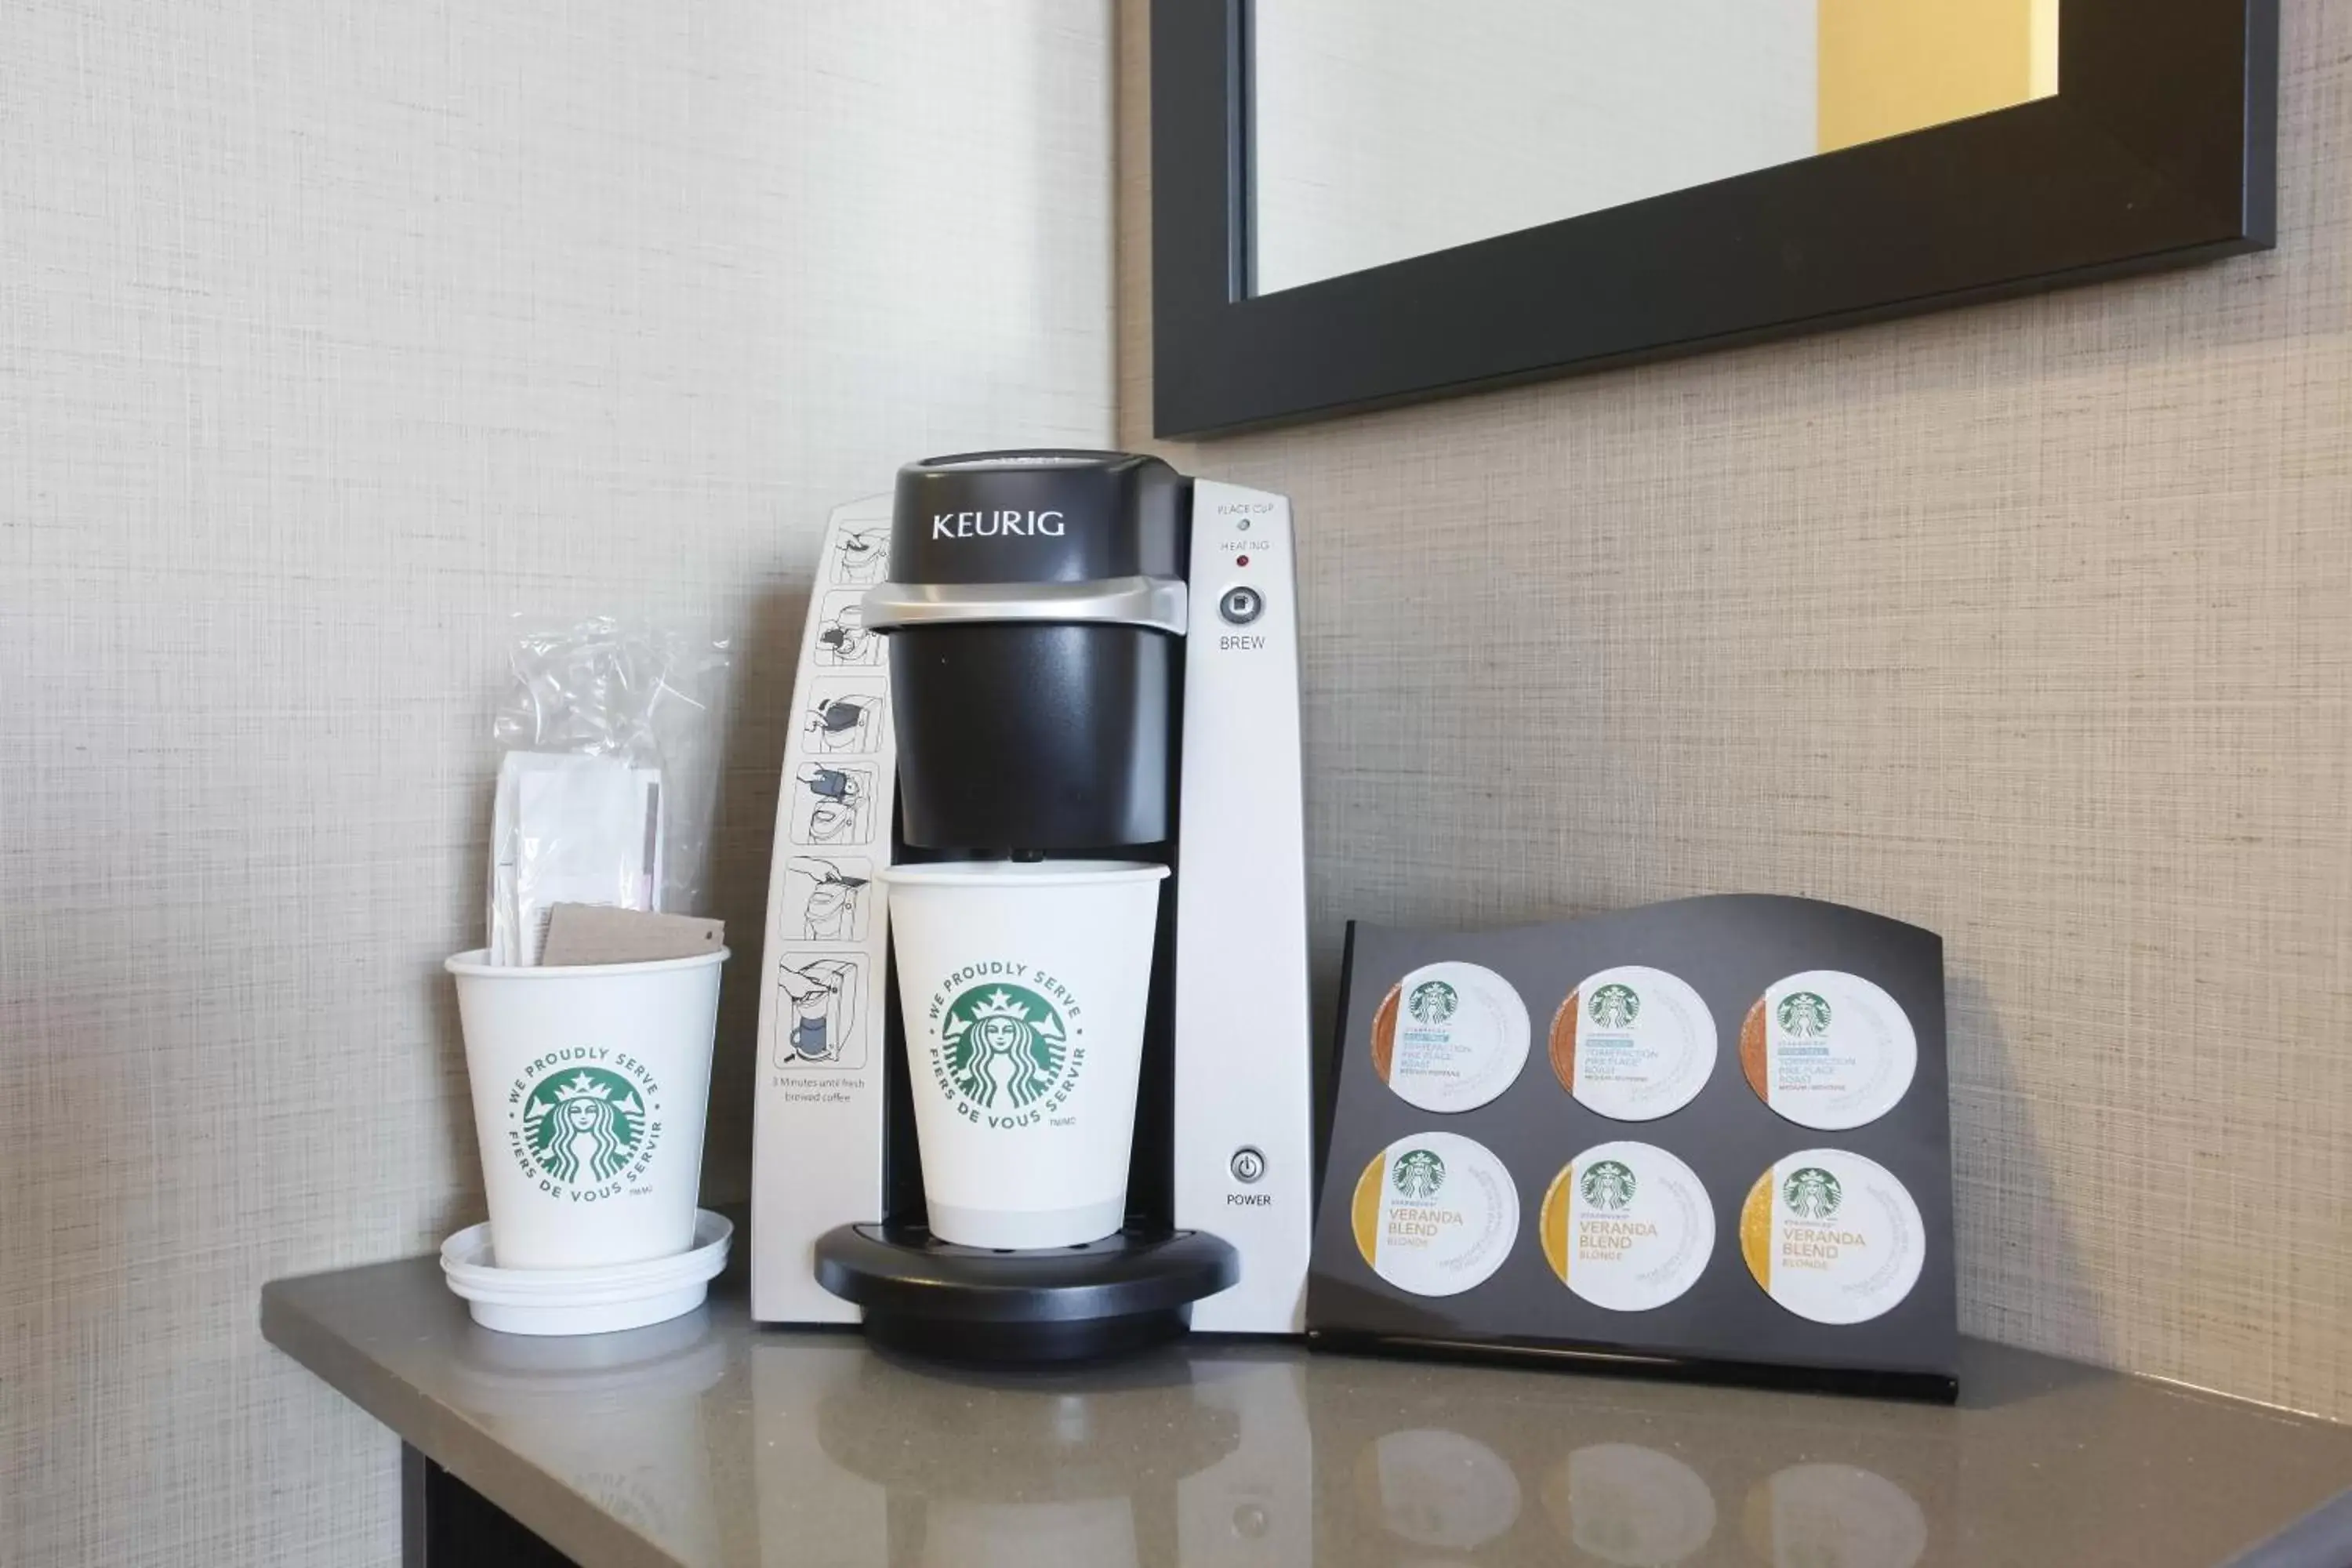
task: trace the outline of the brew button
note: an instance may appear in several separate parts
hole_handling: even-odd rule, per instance
[[[1244,1146],[1236,1151],[1232,1157],[1230,1166],[1233,1175],[1244,1184],[1255,1184],[1265,1173],[1265,1158],[1261,1151],[1252,1146]]]
[[[1219,614],[1230,624],[1238,626],[1251,624],[1263,613],[1264,602],[1262,595],[1253,587],[1237,586],[1226,590],[1219,603]]]

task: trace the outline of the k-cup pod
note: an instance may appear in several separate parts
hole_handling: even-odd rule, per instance
[[[1869,1158],[1844,1151],[1814,1148],[1780,1159],[1758,1179],[1743,1205],[1740,1230],[1742,1254],[1754,1279],[1782,1308],[1815,1322],[1843,1326],[1877,1318],[1900,1304],[1916,1284],[1927,1255],[1924,1225],[1916,1203],[1896,1177]]]
[[[1350,1224],[1361,1256],[1383,1280],[1418,1296],[1448,1297],[1474,1288],[1490,1277],[1508,1255],[1518,1228],[1519,1210],[1516,1188],[1507,1166],[1482,1144],[1458,1134],[1430,1131],[1396,1141],[1365,1167],[1352,1195]]]
[[[1843,1131],[1865,1125],[1892,1110],[1907,1091],[1918,1064],[1916,1031],[1905,1012],[1885,990],[1861,976],[1834,971],[1808,971],[1772,984],[1750,1008],[1741,1028],[1739,1048],[1743,1073],[1754,1091],[1777,1113],[1799,1125],[1820,1131]]]
[[[488,1204],[493,1263],[507,1269],[566,1268],[635,1262],[682,1253],[693,1246],[720,968],[729,953],[721,951],[647,963],[545,967],[492,965],[481,949],[446,961],[457,986]]]
[[[1378,1076],[1402,1099],[1419,1109],[1438,1113],[1459,1113],[1486,1104],[1510,1087],[1525,1065],[1531,1028],[1526,1005],[1510,984],[1491,970],[1465,962],[1442,962],[1413,970],[1391,988],[1373,1015],[1372,1048]]]
[[[1611,1119],[1631,1121],[1655,1120],[1684,1107],[1699,1093],[1713,1072],[1718,1049],[1713,1016],[1691,985],[1668,972],[1635,964],[1606,969],[1584,979],[1556,1011],[1549,1035],[1549,1056],[1556,1076],[1580,1103]]]
[[[1103,861],[982,862],[898,866],[877,873],[890,889],[889,910],[930,1231],[947,1242],[983,1247],[1035,1248],[1087,1243],[1117,1232],[1124,1219],[1151,962],[1163,865]]]
[[[1548,1191],[1538,1217],[1542,1247],[1553,1271],[1578,1297],[1612,1311],[1639,1311],[1664,1305],[1684,1295],[1699,1279],[1714,1250],[1714,1209],[1700,1180],[1683,1161],[1664,1150],[1634,1141],[1597,1144],[1579,1155],[1558,1173]]]

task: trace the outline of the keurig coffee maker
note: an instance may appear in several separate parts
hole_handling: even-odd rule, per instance
[[[1183,1329],[1286,1334],[1300,1328],[1312,1189],[1297,654],[1289,508],[1283,497],[1183,477],[1153,457],[1018,450],[925,459],[900,471],[895,498],[844,507],[833,518],[811,604],[784,767],[766,941],[752,1216],[754,1315],[768,1321],[863,1321],[869,1336],[929,1354],[1047,1360],[1114,1352]]]

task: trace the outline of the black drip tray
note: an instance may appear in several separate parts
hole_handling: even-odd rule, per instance
[[[1186,1330],[1192,1302],[1230,1287],[1239,1278],[1238,1256],[1228,1243],[1204,1232],[1124,1230],[1101,1240],[1063,1248],[1005,1250],[964,1247],[940,1241],[921,1228],[853,1224],[830,1230],[815,1245],[815,1277],[824,1289],[863,1308],[865,1331],[875,1342],[936,1359],[986,1363],[1068,1361],[1114,1354],[1155,1343]]]

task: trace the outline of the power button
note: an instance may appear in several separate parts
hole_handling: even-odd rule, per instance
[[[1225,591],[1218,603],[1220,616],[1230,624],[1239,626],[1250,624],[1259,617],[1265,606],[1262,594],[1256,589],[1247,586],[1235,586]]]

